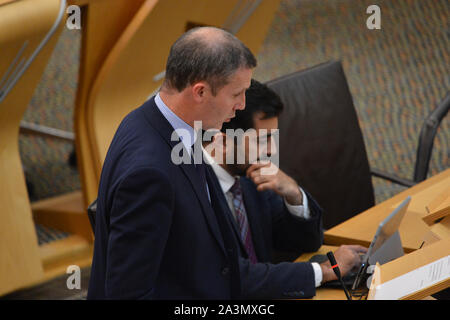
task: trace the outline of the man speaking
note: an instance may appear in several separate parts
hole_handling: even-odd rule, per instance
[[[229,228],[216,207],[216,191],[211,188],[209,169],[203,164],[174,164],[171,157],[172,149],[180,142],[171,140],[174,130],[184,130],[191,133],[181,139],[185,150],[190,157],[195,138],[193,121],[202,121],[202,129],[220,128],[224,122],[234,117],[236,111],[245,108],[245,90],[249,88],[253,69],[256,65],[256,59],[246,46],[227,31],[211,27],[193,29],[181,36],[171,47],[166,67],[166,78],[159,93],[125,117],[114,136],[103,166],[99,188],[96,218],[94,253],[88,295],[88,299],[231,299],[240,297],[240,286],[237,253]]]

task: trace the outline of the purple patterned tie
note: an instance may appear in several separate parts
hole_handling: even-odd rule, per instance
[[[247,216],[243,201],[242,190],[239,179],[237,179],[233,185],[230,190],[233,196],[233,203],[235,210],[236,219],[239,226],[240,234],[242,240],[249,257],[250,263],[256,263],[257,261],[256,253],[255,252],[251,235],[251,231],[249,227]]]

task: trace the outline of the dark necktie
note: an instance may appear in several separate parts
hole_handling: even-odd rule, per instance
[[[230,190],[233,196],[233,204],[235,211],[236,219],[239,227],[240,233],[241,238],[243,242],[251,263],[256,263],[257,259],[252,240],[251,233],[243,200],[242,189],[239,179],[236,180],[234,184]]]

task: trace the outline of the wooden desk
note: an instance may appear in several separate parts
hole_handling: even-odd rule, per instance
[[[316,294],[313,298],[308,300],[347,300],[344,292],[342,289],[326,288],[322,288],[320,287],[316,289]],[[313,256],[319,254],[325,254],[330,251],[334,251],[339,247],[337,246],[324,245],[316,252],[312,253],[304,254],[295,260],[295,262],[305,262],[309,260]],[[435,300],[433,297],[429,296],[420,300]],[[411,258],[406,258],[409,259]]]
[[[365,246],[369,246],[372,239],[380,222],[391,213],[393,209],[397,206],[408,196],[412,196],[408,210],[400,226],[400,236],[405,252],[411,252],[421,247],[425,235],[429,233],[431,229],[421,218],[427,213],[425,206],[438,194],[450,185],[450,168],[440,173],[414,186],[375,206],[340,224],[325,232],[324,239],[324,243],[331,245],[352,244],[360,244]]]

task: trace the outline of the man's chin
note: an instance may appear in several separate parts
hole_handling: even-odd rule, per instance
[[[223,125],[223,123],[217,123],[213,124],[207,127],[208,128],[202,128],[205,130],[215,130],[220,131]]]
[[[246,176],[247,169],[251,166],[249,165],[239,164],[237,165],[235,164],[230,166],[232,171],[233,175],[242,176]]]

